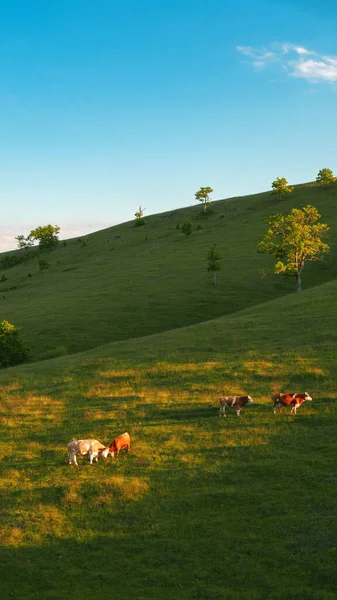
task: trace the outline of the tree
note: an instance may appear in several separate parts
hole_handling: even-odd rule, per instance
[[[192,232],[192,224],[188,218],[186,218],[181,228],[182,233],[185,234],[185,235],[187,239]]]
[[[137,212],[135,213],[136,221],[135,225],[138,226],[144,225],[144,223],[143,214],[146,209],[139,205],[139,208]]]
[[[203,211],[205,215],[208,205],[209,207],[210,200],[209,193],[210,195],[213,191],[214,190],[210,187],[201,187],[195,194],[195,198],[201,202],[202,202],[204,207]]]
[[[333,174],[332,170],[328,168],[322,168],[318,173],[316,179],[317,183],[324,185],[325,188],[327,188],[329,184],[337,180],[337,179]]]
[[[6,367],[15,365],[23,362],[29,358],[29,352],[23,343],[20,338],[20,329],[15,327],[7,321],[4,320],[0,322],[0,367]]]
[[[298,292],[301,291],[301,275],[306,262],[322,260],[323,255],[329,251],[329,246],[322,241],[330,228],[325,224],[319,223],[320,215],[315,207],[308,205],[302,209],[297,209],[293,208],[289,213],[284,215],[278,214],[272,215],[266,221],[269,227],[258,247],[259,252],[274,255],[277,262],[274,267],[274,273],[279,274],[294,275],[296,278],[296,288]]]
[[[283,178],[277,177],[275,181],[272,182],[273,194],[277,194],[279,202],[281,199],[283,194],[292,192],[294,188],[294,186],[289,186],[287,181],[286,178],[282,177]]]
[[[216,274],[221,268],[220,262],[221,256],[216,250],[216,245],[214,244],[208,253],[207,257],[208,265],[207,270],[213,272],[213,283],[215,287],[217,282],[216,275]]]
[[[39,245],[40,249],[50,249],[58,243],[58,234],[60,230],[60,227],[56,225],[55,226],[49,225],[44,226],[40,226],[30,232],[28,239],[31,240],[39,241]]]
[[[22,250],[27,249],[33,246],[34,243],[32,239],[28,239],[30,238],[28,236],[26,239],[24,235],[19,235],[14,238],[17,240],[19,249]]]

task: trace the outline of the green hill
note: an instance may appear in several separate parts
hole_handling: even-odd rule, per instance
[[[328,190],[309,184],[299,186],[280,203],[270,192],[258,195],[213,202],[213,215],[204,218],[199,205],[158,215],[146,217],[146,227],[135,227],[132,221],[87,236],[85,246],[74,239],[42,256],[51,265],[47,271],[39,272],[37,257],[2,272],[8,279],[0,284],[0,315],[21,328],[35,360],[76,352],[113,341],[134,338],[197,323],[235,312],[294,291],[294,280],[270,275],[261,279],[259,270],[266,267],[272,272],[272,258],[256,253],[257,244],[266,228],[264,219],[275,212],[289,211],[293,206],[300,207],[309,203],[315,205],[331,228],[330,243],[332,252],[323,263],[308,265],[303,274],[303,289],[334,279],[337,275],[336,247],[337,233],[337,186],[333,185]],[[212,287],[212,276],[207,271],[206,255],[214,242],[223,257],[217,288]],[[187,239],[177,228],[188,217],[193,224],[193,234]]]
[[[2,396],[1,442],[3,528],[1,542],[2,594],[7,598],[79,598],[90,592],[98,597],[114,589],[114,595],[136,600],[162,598],[260,599],[333,598],[336,584],[334,524],[337,516],[335,471],[336,389],[336,281],[205,323],[133,340],[113,343],[84,353],[5,370],[0,373]],[[106,443],[127,429],[132,438],[131,454],[90,467],[85,458],[78,469],[66,465],[66,443],[73,437],[93,436]],[[308,390],[314,401],[303,405],[294,418],[287,411],[274,417],[269,395],[279,389]],[[237,418],[235,414],[219,420],[217,406],[209,407],[221,393],[250,393],[255,401]]]
[[[337,583],[335,522],[337,517],[335,464],[337,319],[336,312],[336,186],[326,191],[309,185],[300,187],[280,204],[269,193],[232,200],[215,202],[213,215],[203,220],[198,206],[148,218],[146,228],[127,223],[89,236],[86,247],[73,240],[45,256],[52,266],[39,274],[37,264],[23,263],[4,272],[8,278],[0,294],[3,317],[21,327],[37,358],[79,349],[83,351],[0,371],[0,442],[1,488],[0,573],[2,597],[15,600],[100,598],[108,594],[133,600],[223,600],[333,600]],[[303,293],[292,293],[295,283],[285,278],[259,277],[257,270],[272,260],[255,252],[267,215],[309,203],[315,205],[331,228],[329,243],[332,251],[323,264],[308,266],[303,275]],[[66,447],[71,438],[95,437],[105,444],[126,430],[131,434],[131,453],[90,466],[86,456],[77,468],[66,465]],[[280,391],[308,391],[314,400],[303,404],[294,418],[287,409],[274,417],[270,394]],[[216,403],[220,394],[250,394],[255,402],[243,410],[239,419],[233,412],[220,420]],[[206,268],[206,253],[215,241],[224,257],[216,289]],[[187,241],[175,225],[188,216],[194,224],[194,233]]]

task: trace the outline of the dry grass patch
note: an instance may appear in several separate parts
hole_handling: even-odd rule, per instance
[[[120,476],[116,475],[104,479],[104,484],[106,487],[107,491],[112,489],[113,493],[122,499],[135,501],[142,500],[145,495],[148,491],[149,487],[148,481],[140,477],[132,477]]]

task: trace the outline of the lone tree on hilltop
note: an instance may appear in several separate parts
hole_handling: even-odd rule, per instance
[[[58,244],[59,239],[58,238],[58,234],[61,228],[57,225],[53,226],[49,224],[45,226],[40,226],[35,229],[31,231],[27,239],[37,241],[39,241],[39,245],[40,249],[50,249],[54,246]]]
[[[306,262],[322,260],[323,255],[329,251],[329,246],[322,241],[329,229],[328,225],[319,222],[320,215],[315,207],[308,205],[302,209],[293,208],[289,213],[284,215],[276,214],[269,217],[266,221],[269,227],[258,247],[258,252],[274,255],[277,262],[274,267],[274,273],[279,274],[294,275],[296,278],[296,291],[301,292],[301,275]]]
[[[186,218],[181,228],[181,231],[186,237],[187,238],[191,235],[192,231],[192,224],[188,218]]]
[[[294,186],[289,186],[287,181],[286,178],[282,177],[283,178],[277,177],[275,181],[272,182],[272,186],[273,190],[272,193],[277,195],[279,202],[281,199],[283,194],[292,192],[294,188]]]
[[[135,214],[136,220],[135,224],[136,226],[140,226],[145,224],[143,217],[144,211],[147,210],[140,205],[138,210]]]
[[[208,253],[207,258],[208,264],[207,271],[213,272],[213,284],[215,287],[217,283],[217,279],[216,275],[218,271],[220,271],[221,267],[220,262],[221,256],[216,250],[216,245],[214,244]]]
[[[337,180],[337,179],[334,175],[331,169],[327,168],[322,168],[318,173],[316,178],[316,182],[319,184],[324,185],[325,188],[327,188],[329,184]]]
[[[205,215],[207,208],[208,207],[210,203],[210,199],[209,195],[214,191],[211,187],[201,187],[195,194],[195,198],[198,200],[203,203],[203,211]]]
[[[29,352],[23,343],[20,338],[20,330],[6,320],[0,321],[0,367],[2,368],[19,364],[27,360],[29,356]]]

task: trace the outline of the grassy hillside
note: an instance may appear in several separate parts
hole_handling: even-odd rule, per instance
[[[158,599],[257,600],[333,600],[337,583],[335,522],[337,515],[335,461],[336,402],[336,282],[331,282],[202,324],[137,339],[111,344],[84,353],[0,372],[1,393],[2,539],[0,565],[3,597],[7,599],[78,599],[89,593],[97,599],[107,594],[132,600]],[[104,443],[126,430],[131,433],[132,453],[89,467],[86,457],[78,469],[65,464],[67,442],[73,437],[95,436]],[[311,391],[314,402],[304,404],[293,418],[288,411],[274,417],[269,394],[280,389]],[[221,393],[251,393],[256,403],[246,408],[239,419],[233,413],[220,421],[217,406],[208,406]]]
[[[168,213],[146,217],[146,227],[136,227],[130,222],[89,235],[85,246],[74,239],[43,256],[51,264],[48,270],[39,273],[37,258],[1,272],[9,279],[0,284],[0,315],[22,329],[25,339],[32,350],[32,358],[36,360],[75,352],[113,341],[134,338],[197,323],[235,312],[292,292],[295,281],[270,275],[261,279],[258,270],[265,267],[272,271],[272,258],[256,253],[257,244],[266,228],[264,220],[271,214],[290,210],[293,206],[300,207],[308,203],[315,205],[331,228],[330,243],[332,251],[323,264],[307,265],[303,275],[304,290],[337,277],[336,245],[337,235],[337,184],[327,190],[309,184],[299,186],[280,203],[270,192],[257,195],[215,202],[212,206],[214,214],[206,218],[202,216],[200,204]],[[217,288],[212,287],[212,275],[207,272],[206,255],[214,242],[223,257]],[[178,228],[187,216],[193,223],[193,235],[187,240]]]

